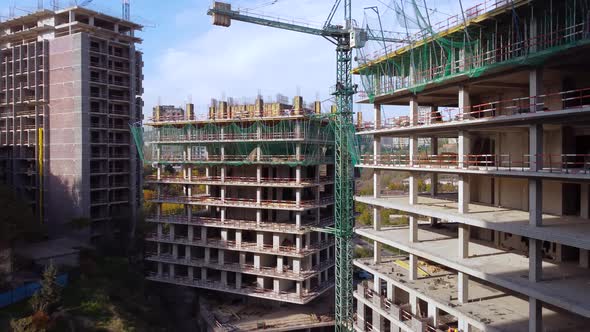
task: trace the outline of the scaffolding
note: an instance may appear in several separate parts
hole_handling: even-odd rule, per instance
[[[357,58],[360,65],[353,72],[359,74],[364,91],[364,96],[372,103],[377,96],[394,93],[399,90],[407,89],[414,93],[422,91],[428,84],[437,83],[459,76],[478,77],[483,73],[497,68],[519,65],[536,65],[558,52],[589,43],[588,9],[590,4],[588,0],[537,1],[534,6],[526,6],[530,0],[487,0],[480,4],[466,9],[460,14],[432,24],[428,9],[416,0],[407,0],[398,5],[395,0],[391,5],[400,25],[406,29],[409,45],[389,51],[386,45],[376,52],[372,52],[368,49],[376,46],[369,43],[365,48],[358,50]],[[409,32],[413,28],[418,32]]]

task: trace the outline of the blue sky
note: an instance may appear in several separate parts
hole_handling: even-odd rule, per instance
[[[211,98],[236,97],[253,97],[260,91],[263,96],[274,96],[279,93],[291,97],[300,91],[306,101],[330,99],[329,88],[335,81],[335,52],[332,44],[320,37],[285,31],[233,21],[230,28],[212,26],[210,17],[206,15],[207,8],[212,2],[208,0],[131,0],[131,18],[147,26],[139,35],[144,41],[139,47],[144,53],[144,96],[145,105],[144,112],[147,116],[160,99],[163,104],[181,105],[191,99],[199,112],[205,112]],[[256,11],[286,18],[295,18],[321,25],[332,7],[333,0],[230,0],[234,7],[256,8]],[[390,19],[394,16],[387,7],[391,0],[354,0],[353,16],[359,23],[363,21],[363,7],[378,5],[384,17],[385,30],[403,30]],[[22,15],[37,8],[37,0],[0,0],[0,15],[7,16],[9,6],[16,5],[15,15]],[[121,12],[121,0],[94,0],[90,8],[104,11],[118,16]],[[428,6],[442,12],[458,13],[458,0],[427,0]],[[369,105],[355,105],[355,111],[369,111],[373,108]],[[75,1],[59,0],[60,6],[66,6]],[[464,7],[473,4],[477,0],[463,0]],[[339,12],[333,21],[340,23],[343,15]],[[49,8],[51,0],[44,0],[44,5]]]

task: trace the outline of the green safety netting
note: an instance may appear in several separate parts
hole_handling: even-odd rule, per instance
[[[364,48],[357,49],[358,72],[360,80],[368,99],[373,103],[375,96],[392,93],[401,89],[407,89],[414,93],[422,91],[427,84],[441,82],[462,75],[477,77],[483,73],[502,66],[527,65],[533,66],[541,63],[556,53],[589,42],[588,8],[590,8],[588,0],[570,0],[547,2],[534,7],[530,6],[516,6],[517,1],[507,1],[470,9],[440,25],[430,16],[424,2],[417,0],[392,1],[388,6],[400,27],[405,31],[409,42],[405,45],[389,45],[374,41],[368,41]],[[468,24],[463,28],[445,32],[449,28],[462,25],[474,18],[491,10],[504,11],[502,15],[496,16],[494,20],[483,21],[476,24]],[[370,31],[370,35],[381,35],[382,26],[371,26],[367,24],[364,28]],[[531,32],[531,14],[537,22],[535,31]],[[395,56],[390,55],[396,50]]]
[[[262,162],[269,164],[300,165],[311,165],[334,160],[334,124],[330,115],[313,115],[297,121],[289,119],[277,121],[211,122],[204,123],[174,124],[145,127],[132,127],[132,132],[142,158],[145,163],[159,162],[172,164],[188,160],[187,155],[191,155],[190,162],[200,164],[211,164],[220,163],[221,152],[223,147],[225,157],[223,163],[235,165],[244,165]],[[257,148],[260,148],[260,160],[257,156]],[[358,146],[354,141],[350,146]],[[295,158],[298,152],[301,158]],[[358,162],[358,156],[353,159]],[[297,122],[301,125],[297,129]],[[349,129],[354,131],[354,126]]]

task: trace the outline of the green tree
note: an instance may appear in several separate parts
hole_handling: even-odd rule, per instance
[[[23,200],[18,198],[14,192],[8,187],[4,185],[0,185],[0,211],[3,211],[0,214],[0,248],[2,243],[10,246],[13,241],[30,234],[39,231],[40,225],[35,221],[35,217],[30,207]]]
[[[45,268],[43,275],[43,279],[41,282],[41,287],[33,296],[30,300],[30,304],[34,312],[44,312],[48,314],[52,313],[59,304],[61,300],[61,287],[57,283],[57,269],[52,262]]]

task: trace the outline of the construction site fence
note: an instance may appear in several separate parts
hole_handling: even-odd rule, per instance
[[[392,166],[405,167],[421,167],[454,168],[476,168],[486,170],[502,170],[529,171],[534,164],[539,170],[553,172],[577,173],[590,174],[590,154],[537,154],[533,155],[527,154],[472,154],[464,155],[463,161],[459,161],[458,154],[426,155],[420,155],[416,158],[412,158],[407,154],[383,154],[379,155],[362,155],[360,165]]]
[[[502,100],[493,101],[469,106],[462,108],[444,108],[429,112],[423,113],[418,115],[413,124],[410,116],[404,116],[385,118],[385,120],[378,124],[374,122],[365,122],[357,125],[357,130],[361,131],[398,128],[427,125],[474,120],[485,118],[486,119],[524,114],[561,111],[590,107],[590,88],[581,88],[534,96],[526,96]],[[555,105],[560,103],[561,107],[555,107]]]

